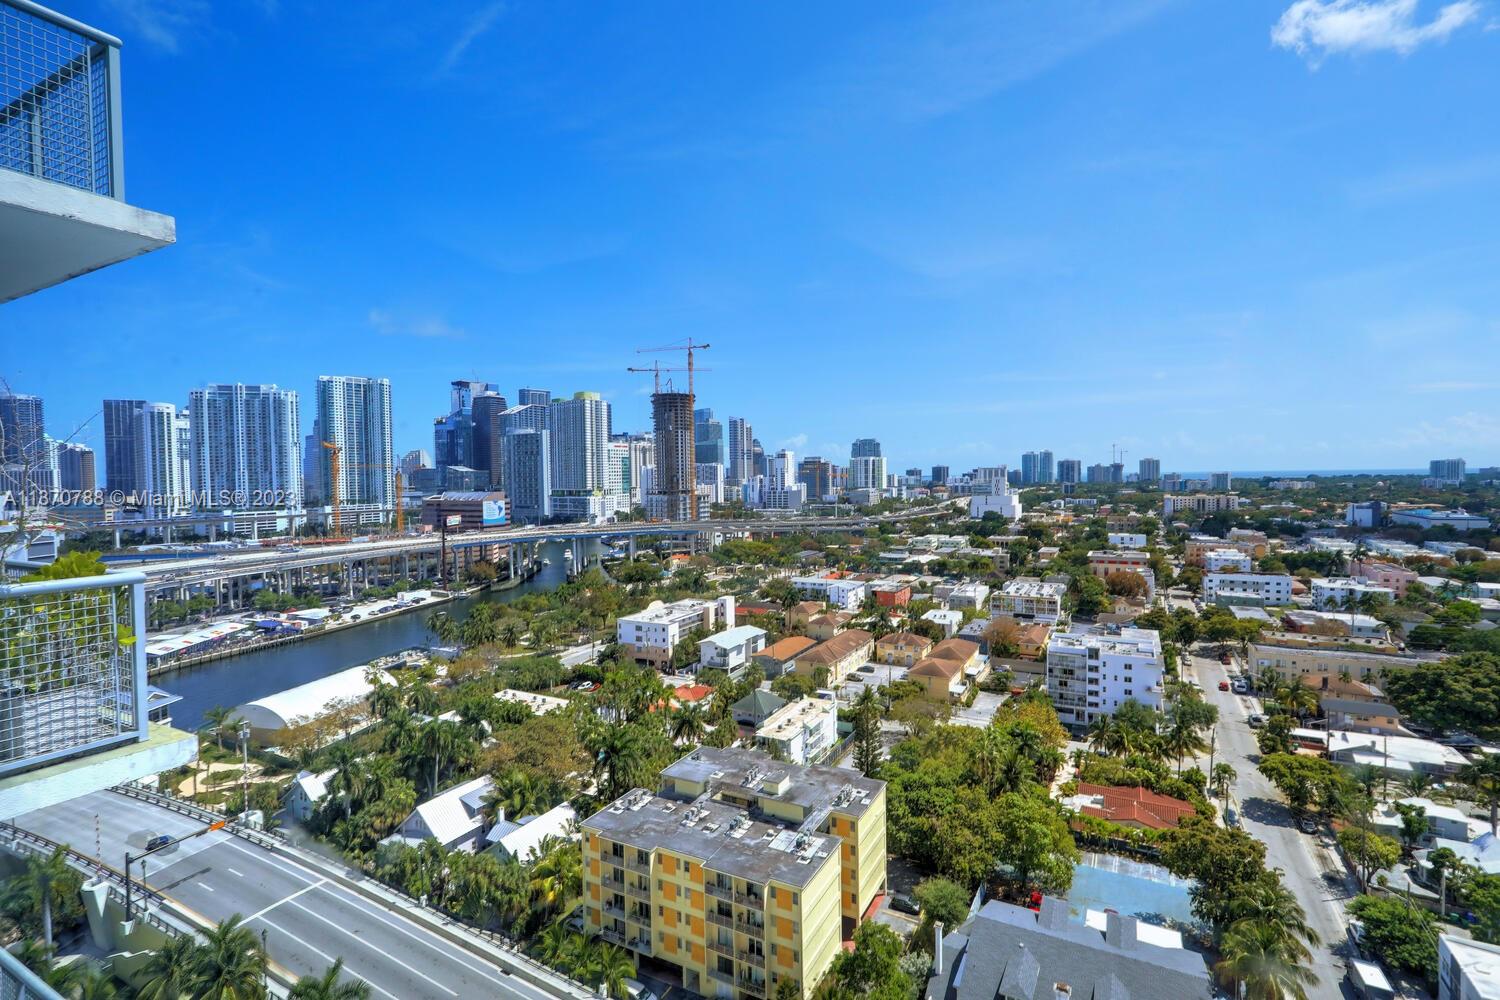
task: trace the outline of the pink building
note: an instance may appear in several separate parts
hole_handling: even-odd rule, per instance
[[[1363,578],[1372,584],[1391,588],[1398,599],[1404,596],[1409,585],[1418,579],[1419,573],[1395,564],[1367,559],[1351,561],[1348,575]]]

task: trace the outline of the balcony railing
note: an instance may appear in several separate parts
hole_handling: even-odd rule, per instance
[[[0,996],[10,1000],[62,1000],[60,994],[50,987],[7,950],[0,948]]]
[[[27,0],[0,0],[0,167],[116,199],[124,198],[119,88],[119,40]]]
[[[27,583],[0,583],[0,776],[148,737],[146,688],[144,575],[136,571],[90,577]],[[7,71],[0,62],[0,86]]]
[[[734,897],[734,893],[732,889],[728,887],[718,885],[714,883],[708,883],[705,887],[706,892],[709,896],[727,901],[733,901]]]
[[[734,929],[735,923],[732,917],[723,915],[711,911],[707,913],[706,918],[709,923],[727,928]]]

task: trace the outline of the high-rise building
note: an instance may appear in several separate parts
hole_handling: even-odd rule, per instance
[[[628,447],[630,476],[629,481],[629,495],[632,509],[644,506],[645,486],[644,481],[647,469],[655,469],[655,452],[653,436],[649,433],[639,434],[620,433],[612,435],[612,443],[623,443]]]
[[[608,517],[628,507],[628,493],[607,492],[607,457],[611,426],[611,406],[596,392],[577,392],[571,399],[555,400],[550,404],[548,417],[551,448],[551,471],[554,514],[562,518],[594,521]]]
[[[534,427],[512,426],[504,429],[505,440],[501,452],[506,495],[510,503],[512,521],[516,523],[540,523],[551,517],[550,445],[548,431]]]
[[[189,408],[191,423],[192,485],[205,509],[269,509],[300,511],[303,503],[299,394],[273,385],[235,384],[214,384],[190,391]]]
[[[696,468],[696,484],[701,487],[707,487],[706,498],[710,504],[718,505],[725,502],[725,467],[717,463],[697,463]]]
[[[1038,483],[1047,484],[1055,482],[1054,458],[1052,451],[1043,449],[1038,454]]]
[[[1449,458],[1429,461],[1429,478],[1452,484],[1462,484],[1466,474],[1466,461],[1461,458]]]
[[[1039,477],[1039,454],[1034,451],[1027,451],[1021,457],[1020,483],[1027,485],[1035,484],[1042,481]]]
[[[1057,482],[1076,484],[1081,482],[1081,474],[1082,470],[1081,461],[1076,459],[1062,459],[1057,462]]]
[[[950,467],[946,465],[935,465],[931,467],[931,483],[935,485],[945,485],[950,477],[951,473]]]
[[[797,481],[806,487],[806,497],[812,501],[817,501],[836,492],[833,481],[833,465],[818,456],[810,456],[799,462]]]
[[[645,506],[652,517],[670,521],[696,520],[698,516],[692,394],[677,392],[659,392],[652,395],[653,422],[656,464]]]
[[[768,459],[768,466],[767,487],[773,489],[787,489],[797,484],[797,471],[793,451],[782,449]]]
[[[400,462],[400,467],[404,476],[408,476],[419,469],[432,468],[432,456],[423,449],[413,449],[404,454]]]
[[[715,419],[711,408],[699,408],[694,411],[696,463],[727,465],[727,456],[722,423]]]
[[[726,471],[726,482],[737,484],[754,474],[752,449],[753,435],[752,428],[748,421],[741,417],[730,417],[728,421],[728,433],[726,445],[727,466]]]
[[[487,474],[491,486],[497,486],[503,474],[501,454],[503,443],[502,413],[508,408],[505,397],[495,392],[485,392],[474,397],[471,406],[471,443],[473,468]]]
[[[752,437],[751,446],[751,470],[753,475],[765,476],[768,472],[768,465],[765,451],[758,439]]]
[[[868,457],[882,457],[882,452],[880,442],[872,438],[861,438],[854,441],[851,447],[851,458]]]
[[[0,464],[5,467],[4,475],[0,477],[0,487],[18,491],[46,492],[56,488],[56,456],[54,448],[48,444],[45,432],[44,404],[41,396],[18,394],[0,390]]]
[[[530,388],[522,388],[518,390],[517,405],[524,406],[533,405],[548,406],[552,399],[552,394],[550,390]]]
[[[185,474],[181,456],[181,444],[177,407],[168,403],[144,403],[138,416],[138,431],[134,464],[138,479],[132,491],[135,495],[135,502],[147,517],[156,518],[177,516],[188,512],[191,505],[191,472]]]
[[[108,490],[129,492],[137,489],[139,481],[134,464],[138,446],[139,420],[141,409],[147,402],[143,400],[107,399],[103,401],[103,414],[105,457],[105,479]]]
[[[59,470],[59,483],[62,490],[93,493],[97,488],[95,457],[94,450],[80,443],[62,442],[57,445],[57,458]]]
[[[851,457],[849,469],[849,489],[869,489],[884,490],[886,486],[886,459],[876,453],[875,455],[859,455]]]
[[[315,426],[321,436],[317,494],[322,502],[331,504],[336,494],[341,509],[369,506],[371,519],[378,519],[397,504],[391,408],[391,387],[389,379],[352,376],[319,376],[316,383]],[[337,493],[334,489],[332,450],[321,445],[325,442],[338,449]]]
[[[1138,463],[1138,469],[1139,481],[1144,484],[1155,483],[1159,482],[1161,478],[1161,467],[1159,459],[1153,458],[1141,458]]]
[[[1209,489],[1217,491],[1229,491],[1232,487],[1232,475],[1228,472],[1215,472],[1210,474],[1209,480]]]
[[[496,384],[470,380],[454,380],[450,385],[450,408],[448,414],[434,419],[434,444],[435,466],[440,471],[450,467],[475,468],[473,413],[474,398],[488,394],[500,395]]]

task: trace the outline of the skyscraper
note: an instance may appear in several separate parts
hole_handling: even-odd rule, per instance
[[[797,481],[806,487],[806,495],[809,500],[817,501],[836,492],[833,482],[833,467],[830,463],[817,456],[810,456],[799,462]]]
[[[699,408],[694,411],[695,456],[697,464],[712,464],[725,465],[727,461],[723,425],[715,419],[712,408]]]
[[[94,492],[97,488],[95,454],[92,449],[80,443],[62,442],[57,447],[60,488],[67,491]]]
[[[389,379],[348,376],[319,376],[316,385],[315,426],[321,435],[318,496],[323,503],[333,503],[332,454],[321,442],[333,444],[339,450],[338,500],[341,508],[369,505],[392,511],[397,500],[394,482],[396,469],[392,434],[391,389]]]
[[[854,441],[851,447],[851,458],[872,457],[882,457],[881,445],[878,440],[871,438],[861,438]]]
[[[418,470],[432,467],[432,456],[423,449],[413,449],[404,454],[400,461],[400,468],[404,476],[408,476]]]
[[[1048,484],[1055,482],[1054,461],[1053,452],[1044,449],[1038,452],[1037,483]]]
[[[0,477],[0,488],[15,490],[49,491],[57,487],[55,475],[56,463],[55,451],[47,442],[45,433],[44,404],[41,397],[0,391],[0,465],[5,466],[4,475]]]
[[[655,470],[655,448],[653,436],[649,433],[612,435],[612,443],[623,442],[627,445],[629,452],[629,494],[632,508],[644,506],[645,500],[645,481],[647,470]]]
[[[656,465],[646,502],[647,510],[653,517],[671,521],[694,520],[698,517],[692,395],[678,392],[657,392],[652,397]]]
[[[503,476],[501,453],[503,442],[502,414],[508,408],[505,397],[497,393],[485,392],[473,398],[471,406],[472,435],[471,439],[472,467],[486,474],[490,485],[495,487]]]
[[[1446,483],[1459,484],[1464,480],[1466,473],[1466,461],[1462,458],[1449,458],[1429,461],[1429,477]]]
[[[299,398],[297,392],[272,385],[214,384],[190,392],[192,483],[206,509],[282,509],[300,512],[303,500]]]
[[[726,482],[732,484],[740,483],[754,474],[752,449],[754,440],[752,428],[748,421],[741,417],[730,417],[728,421]]]
[[[517,523],[540,523],[552,515],[551,503],[550,450],[548,432],[534,427],[513,426],[504,429],[505,440],[501,450],[506,495],[510,503],[512,520]]]
[[[1029,485],[1041,482],[1039,475],[1039,457],[1037,452],[1030,451],[1023,453],[1021,459],[1021,468],[1020,477],[1021,483]]]
[[[550,390],[530,388],[520,388],[518,391],[517,404],[522,406],[531,405],[538,405],[545,406],[549,405],[552,399],[552,394]]]
[[[550,404],[548,417],[551,449],[552,510],[557,516],[570,519],[593,520],[609,516],[623,509],[628,502],[627,496],[607,491],[607,459],[611,419],[611,405],[595,392],[577,392],[571,399],[555,400]]]
[[[1057,482],[1076,484],[1081,481],[1081,461],[1076,459],[1062,459],[1057,462]]]
[[[1153,458],[1141,458],[1138,463],[1138,474],[1140,483],[1158,483],[1161,478],[1161,467],[1159,459]]]
[[[134,463],[138,481],[132,489],[136,503],[147,517],[157,518],[175,516],[188,512],[191,505],[191,473],[185,475],[182,461],[177,408],[171,403],[143,403],[138,416],[138,430]]]
[[[134,464],[138,445],[140,409],[145,405],[145,400],[105,399],[103,404],[104,443],[105,447],[105,477],[108,490],[130,492],[138,488],[138,478]]]
[[[931,469],[931,482],[935,485],[945,485],[951,474],[950,467],[946,465],[934,465]]]
[[[796,466],[793,451],[782,449],[768,459],[768,465],[767,486],[772,489],[787,489],[797,484]]]
[[[883,490],[886,486],[886,459],[877,454],[852,456],[849,468],[849,489],[872,489]]]

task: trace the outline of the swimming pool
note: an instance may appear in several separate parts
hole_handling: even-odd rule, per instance
[[[1161,866],[1122,857],[1085,851],[1075,870],[1072,886],[1067,895],[1070,914],[1076,919],[1082,920],[1086,910],[1113,909],[1123,914],[1142,918],[1152,923],[1192,927],[1200,926],[1192,913],[1189,892],[1193,882],[1173,875]]]

